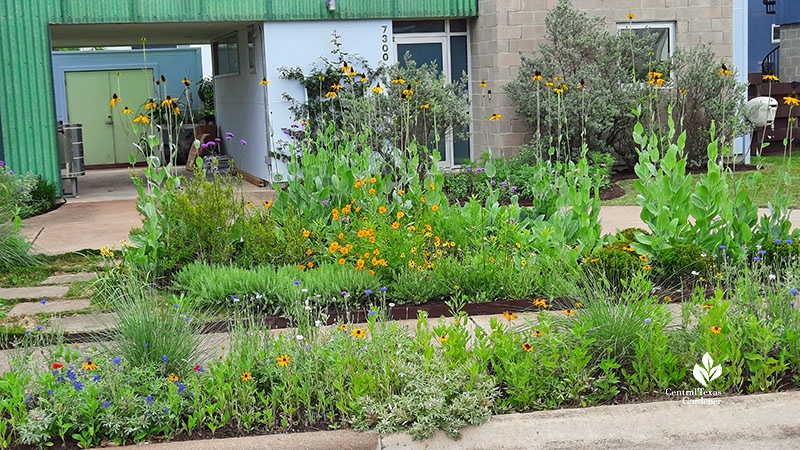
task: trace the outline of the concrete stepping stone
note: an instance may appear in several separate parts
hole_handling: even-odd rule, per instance
[[[22,287],[6,288],[0,288],[0,298],[9,299],[42,298],[54,298],[63,297],[69,289],[69,286],[63,285],[53,285],[49,286]]]
[[[51,276],[42,282],[42,284],[67,284],[78,281],[91,281],[96,278],[96,274],[89,272],[79,272],[77,273],[69,273]]]
[[[108,330],[116,326],[117,320],[115,313],[99,313],[95,314],[83,314],[66,317],[62,317],[52,318],[47,324],[46,331],[58,331],[68,333],[94,332],[99,331]]]
[[[89,308],[91,303],[89,299],[70,299],[68,300],[50,300],[43,304],[40,302],[25,302],[16,304],[8,314],[9,317],[13,316],[32,315],[40,313],[56,313],[60,312],[81,310]]]

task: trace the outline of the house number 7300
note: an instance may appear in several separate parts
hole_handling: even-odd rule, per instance
[[[388,25],[382,25],[382,33],[381,40],[382,44],[381,48],[382,52],[382,59],[385,63],[389,61],[389,46]]]

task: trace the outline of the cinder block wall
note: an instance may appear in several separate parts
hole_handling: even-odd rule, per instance
[[[518,153],[520,145],[531,139],[527,124],[515,115],[513,102],[504,91],[503,86],[517,77],[520,64],[520,52],[528,54],[537,50],[545,35],[545,17],[559,0],[479,0],[479,15],[471,25],[471,43],[473,94],[473,124],[474,156],[478,157],[490,148],[494,157],[506,157]],[[660,22],[673,21],[676,25],[676,46],[687,47],[703,43],[710,45],[720,59],[733,60],[733,0],[574,0],[572,5],[590,15],[605,17],[610,32],[616,32],[616,24],[627,22],[628,13],[636,14],[635,22]],[[489,122],[486,118],[497,113],[502,114],[502,120]],[[491,89],[493,97],[490,101],[480,96],[487,89]],[[485,90],[477,85],[484,79],[488,85]]]
[[[779,70],[779,77],[782,82],[791,82],[800,81],[800,23],[795,23],[781,25],[780,30]]]

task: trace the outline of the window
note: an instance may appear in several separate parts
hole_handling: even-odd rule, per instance
[[[212,44],[212,50],[214,65],[214,74],[218,75],[239,74],[238,33],[234,32],[219,39]]]
[[[780,43],[780,25],[778,24],[772,24],[771,27],[771,43]]]
[[[643,81],[647,79],[647,73],[652,69],[659,71],[667,69],[675,48],[675,22],[646,22],[644,23],[621,23],[617,24],[617,30],[619,34],[630,32],[639,37],[652,36],[652,60],[645,63],[640,61],[636,62],[636,78]]]
[[[410,53],[413,60],[418,64],[433,63],[446,75],[448,81],[457,81],[466,75],[469,88],[469,45],[467,33],[467,24],[465,19],[443,20],[393,21],[393,27],[395,54],[399,63],[403,66],[406,52]],[[439,142],[439,150],[441,157],[441,165],[446,166],[460,165],[464,161],[470,158],[471,152],[471,143],[469,138],[462,140],[454,140],[452,131],[448,131],[444,140]]]
[[[256,72],[255,43],[256,30],[255,26],[252,25],[247,28],[247,37],[249,69],[252,74]]]

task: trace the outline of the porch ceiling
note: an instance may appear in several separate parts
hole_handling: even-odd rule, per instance
[[[155,45],[206,44],[213,39],[235,30],[243,25],[252,22],[184,22],[177,23],[92,24],[70,25],[55,24],[50,26],[51,41],[54,48],[141,45],[141,38],[146,36],[146,45]]]

